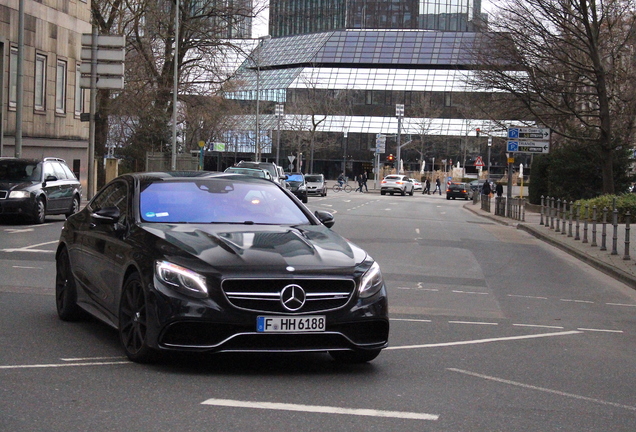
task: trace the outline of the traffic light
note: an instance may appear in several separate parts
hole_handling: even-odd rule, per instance
[[[479,137],[480,135],[480,128],[476,128],[476,137]]]
[[[389,154],[387,158],[387,161],[392,162],[394,161],[394,156],[391,154]]]

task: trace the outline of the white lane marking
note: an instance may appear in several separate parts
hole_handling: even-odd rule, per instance
[[[490,376],[454,368],[447,368],[447,370],[484,379],[511,385],[528,389],[535,390],[558,395],[585,401],[592,402],[604,405],[627,409],[629,410],[636,411],[636,407],[602,400],[556,390],[522,383],[505,379]]]
[[[56,241],[52,241],[33,245],[27,246],[20,248],[16,248],[2,249],[3,252],[40,252],[53,253],[56,251],[46,250],[30,249],[36,247],[58,243],[57,239]]]
[[[563,336],[584,333],[581,331],[566,331],[564,332],[552,333],[507,337],[483,339],[464,341],[451,342],[402,346],[388,347],[384,350],[412,349],[423,348],[440,347],[455,346],[486,343],[495,342],[517,340],[529,339],[546,337]]]
[[[396,321],[415,322],[424,322],[428,323],[432,322],[432,320],[424,319],[399,319],[391,318],[390,321]]]
[[[456,290],[452,290],[453,293],[473,294],[486,295],[490,294],[486,292],[476,292],[470,291]]]
[[[24,229],[5,229],[5,232],[8,232],[9,234],[22,233],[28,232],[32,232],[35,230],[32,228],[28,228]]]
[[[560,299],[560,301],[566,302],[583,303],[593,304],[595,302],[591,301],[580,300],[570,299]]]
[[[247,408],[286,411],[292,411],[313,413],[338,414],[378,417],[383,417],[420,420],[438,420],[439,415],[411,412],[393,411],[389,411],[369,409],[358,409],[324,406],[267,402],[259,401],[244,401],[212,398],[202,402],[201,404],[206,405],[240,408]]]
[[[127,364],[131,364],[131,361],[114,361],[112,362],[99,362],[77,363],[53,364],[45,364],[23,365],[0,365],[0,370],[7,369],[23,369],[46,368],[73,367],[94,366],[116,365]]]
[[[628,304],[610,303],[606,303],[606,305],[618,306],[631,307],[636,307],[636,304]]]
[[[22,266],[12,266],[12,268],[21,269],[36,269],[41,270],[44,268],[40,267],[36,267]]]
[[[480,325],[492,325],[496,326],[500,324],[496,323],[488,322],[480,322],[460,321],[448,321],[448,323],[455,324],[461,324]]]
[[[624,333],[623,331],[619,330],[601,329],[582,328],[578,328],[577,330],[595,332],[599,332],[618,333]]]
[[[415,230],[417,235],[418,234],[419,235],[420,234],[420,230],[421,229],[417,228]]]
[[[555,326],[545,325],[525,324],[511,324],[514,326],[525,327],[544,328],[560,329],[564,329],[564,327],[562,326]]]
[[[522,295],[513,295],[509,294],[508,297],[524,298],[535,299],[540,299],[547,300],[547,297],[530,296]]]
[[[118,356],[114,357],[99,357],[77,358],[61,358],[60,360],[67,362],[87,361],[100,360],[122,360],[126,358],[127,357],[121,356]]]

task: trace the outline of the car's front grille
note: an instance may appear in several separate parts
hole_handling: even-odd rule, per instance
[[[6,191],[0,190],[0,199],[6,199],[8,195],[8,191]]]
[[[353,294],[355,287],[354,281],[349,279],[229,279],[222,282],[222,290],[231,304],[239,308],[259,312],[282,313],[290,313],[290,311],[284,308],[281,301],[281,292],[287,285],[294,284],[300,286],[305,294],[305,304],[293,313],[319,312],[336,309],[344,306],[349,300]]]

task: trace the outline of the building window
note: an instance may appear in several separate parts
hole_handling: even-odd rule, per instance
[[[46,80],[46,66],[47,60],[46,56],[40,54],[36,54],[35,69],[35,76],[34,99],[34,106],[35,110],[41,111],[45,110]]]
[[[75,108],[74,106],[75,115],[79,116],[80,114],[84,112],[84,99],[85,101],[84,94],[85,96],[84,90],[80,85],[81,77],[80,66],[78,63],[76,67],[75,84],[75,97],[74,102]]]
[[[451,93],[449,92],[445,92],[444,95],[444,105],[445,107],[449,107],[452,106],[452,102]]]
[[[67,72],[67,62],[62,60],[58,60],[56,70],[56,82],[55,105],[56,113],[64,114],[66,110],[66,94]]]
[[[17,102],[17,71],[18,53],[18,49],[15,47],[10,47],[10,70],[9,81],[10,79],[9,88],[9,108],[16,108]]]
[[[365,93],[365,104],[370,105],[373,103],[372,92],[373,91],[367,90]]]

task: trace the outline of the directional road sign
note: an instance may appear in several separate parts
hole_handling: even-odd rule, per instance
[[[530,140],[518,141],[513,141],[509,140],[507,143],[507,152],[516,152],[539,153],[549,153],[550,143],[549,141],[534,141]]]
[[[544,141],[550,139],[550,129],[546,128],[508,128],[508,138],[516,140],[516,139],[527,140],[540,140]]]

